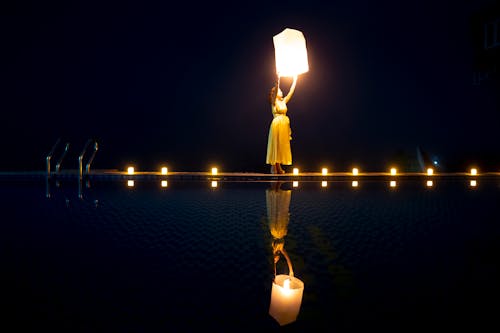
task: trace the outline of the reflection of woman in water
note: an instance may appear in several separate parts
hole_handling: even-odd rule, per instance
[[[297,76],[294,76],[292,85],[287,95],[283,98],[283,93],[279,87],[279,78],[276,84],[271,90],[269,96],[269,101],[271,105],[273,117],[269,130],[267,150],[266,163],[271,165],[271,173],[280,174],[286,173],[285,172],[280,165],[291,165],[292,163],[291,146],[290,148],[291,132],[290,121],[287,115],[287,104],[294,92],[297,80]]]
[[[275,275],[276,275],[276,265],[280,258],[281,253],[287,262],[289,270],[289,275],[293,276],[293,271],[290,260],[287,253],[284,248],[284,238],[287,234],[290,215],[289,214],[289,209],[291,198],[291,190],[282,190],[280,187],[282,182],[273,182],[272,187],[266,190],[267,219],[268,218],[270,232],[273,237],[272,246],[273,251]]]

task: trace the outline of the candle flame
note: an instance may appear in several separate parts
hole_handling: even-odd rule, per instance
[[[284,289],[288,291],[290,290],[290,279],[286,279],[285,281],[284,279],[283,285]]]

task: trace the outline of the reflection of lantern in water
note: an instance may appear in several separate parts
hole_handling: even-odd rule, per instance
[[[309,71],[306,42],[302,32],[294,29],[286,28],[280,33],[272,37],[275,50],[276,71],[279,76],[288,77],[298,75]]]
[[[271,300],[269,312],[272,317],[281,325],[285,325],[295,321],[300,310],[304,287],[304,283],[293,276],[281,274],[276,276],[273,282],[271,296]]]
[[[295,321],[299,313],[303,295],[304,285],[302,281],[295,277],[290,259],[284,248],[284,238],[287,234],[289,219],[289,208],[291,197],[291,190],[284,190],[280,189],[280,183],[275,183],[276,186],[266,191],[267,214],[268,218],[270,231],[273,237],[272,249],[273,249],[275,277],[272,286],[269,313],[280,325],[285,325]],[[289,275],[283,274],[276,275],[276,265],[282,254],[284,256],[288,265]]]

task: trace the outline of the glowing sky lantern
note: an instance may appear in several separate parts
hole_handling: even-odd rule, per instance
[[[274,36],[273,41],[275,50],[276,70],[279,77],[290,77],[307,72],[309,69],[307,53],[306,42],[302,32],[294,29],[286,28],[280,33]]]

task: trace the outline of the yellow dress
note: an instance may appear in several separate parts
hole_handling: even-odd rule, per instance
[[[268,139],[266,163],[272,165],[278,163],[285,165],[292,165],[292,160],[291,148],[290,144],[291,134],[290,120],[286,114],[287,110],[287,106],[285,102],[281,100],[276,100],[276,104],[272,106],[273,119],[270,126]]]

